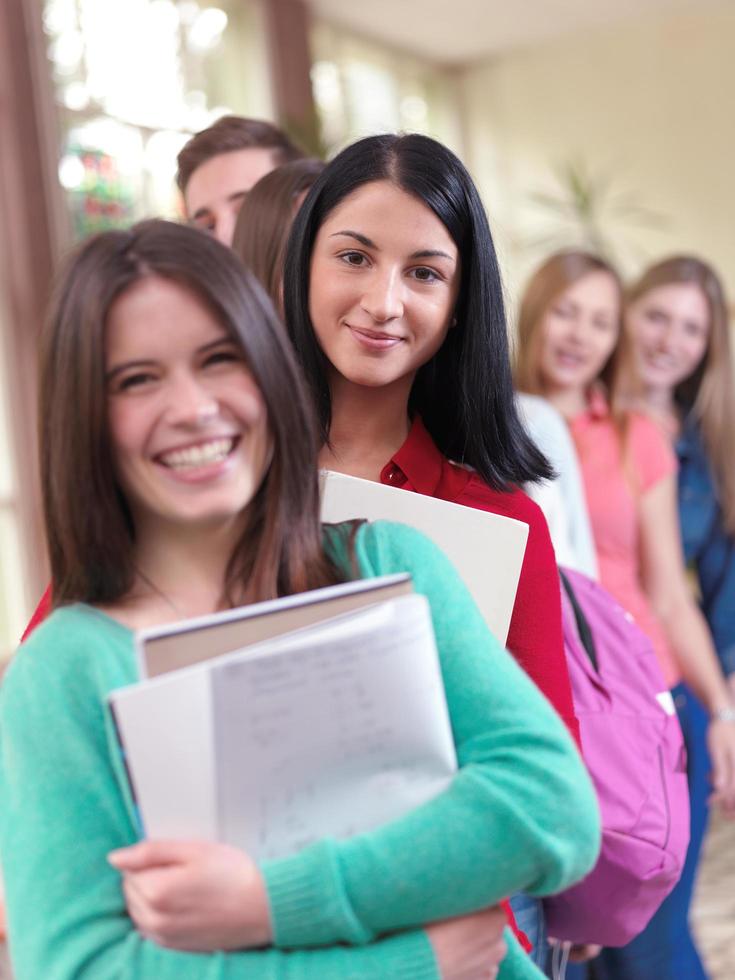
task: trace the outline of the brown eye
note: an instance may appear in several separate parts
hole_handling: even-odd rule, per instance
[[[241,359],[234,352],[228,351],[219,351],[208,356],[205,361],[205,366],[210,365],[214,365],[222,363],[228,363],[235,362]]]
[[[355,267],[360,267],[364,265],[366,261],[366,257],[362,253],[355,251],[348,251],[350,252],[341,253],[339,257],[346,264]]]
[[[430,283],[439,281],[441,277],[436,272],[436,271],[428,267],[418,267],[412,271],[413,277],[420,282]]]

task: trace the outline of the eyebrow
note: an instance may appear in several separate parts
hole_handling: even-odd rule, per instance
[[[148,367],[154,367],[158,361],[151,359],[142,359],[127,361],[115,366],[106,373],[105,377],[108,382],[121,373],[130,369]],[[211,350],[223,345],[230,345],[234,347],[238,346],[234,340],[227,335],[225,335],[217,339],[208,343],[197,349],[196,354],[204,354]]]
[[[440,258],[445,258],[454,263],[456,263],[456,259],[444,251],[436,249],[426,249],[412,253],[410,257],[412,259],[437,257]]]
[[[366,236],[353,230],[346,229],[331,234],[329,237],[347,236],[355,239],[366,247],[379,251],[381,250],[373,241]],[[413,259],[434,257],[439,258],[446,258],[451,262],[456,264],[456,259],[444,251],[437,249],[421,249],[411,254],[409,258]]]

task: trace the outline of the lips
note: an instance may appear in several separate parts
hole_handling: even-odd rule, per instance
[[[223,437],[175,449],[159,454],[156,458],[157,462],[170,469],[179,471],[184,470],[189,470],[212,465],[220,462],[227,458],[234,448],[238,437]]]
[[[371,350],[381,351],[390,350],[403,343],[403,338],[383,332],[360,327],[357,327],[347,324],[350,331],[353,336],[361,346]]]
[[[678,366],[677,361],[668,355],[652,354],[647,354],[645,357],[645,362],[652,367],[656,369],[667,370],[675,369]]]
[[[585,364],[586,358],[581,355],[565,351],[556,351],[554,355],[557,362],[561,366],[573,368],[579,367]]]

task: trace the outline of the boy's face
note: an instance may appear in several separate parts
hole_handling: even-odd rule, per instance
[[[272,149],[253,147],[221,153],[210,158],[196,168],[190,177],[184,192],[184,202],[187,219],[192,224],[210,233],[229,248],[232,242],[236,220],[245,194],[260,178],[274,169],[277,164]]]

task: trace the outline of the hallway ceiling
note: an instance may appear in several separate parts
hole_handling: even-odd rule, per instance
[[[362,35],[433,61],[449,65],[474,61],[555,38],[605,27],[631,19],[670,13],[700,11],[704,8],[731,7],[732,0],[589,0],[364,0],[306,0],[316,17]]]

